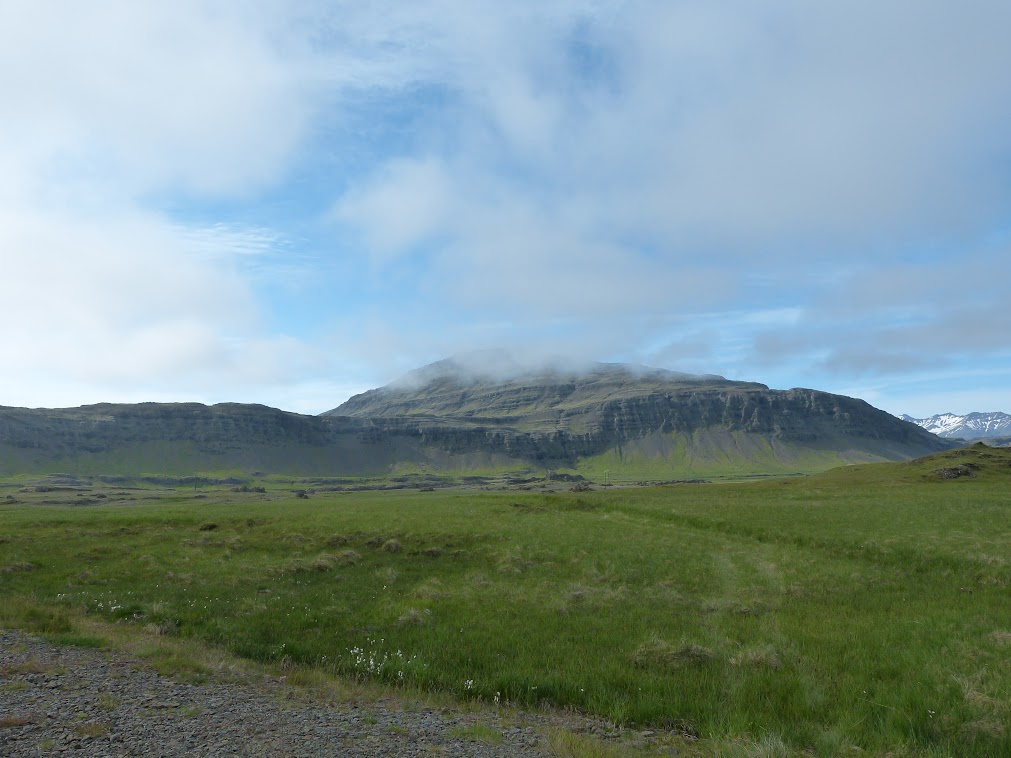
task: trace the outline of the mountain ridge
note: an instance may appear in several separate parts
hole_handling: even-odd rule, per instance
[[[339,475],[385,475],[402,471],[565,470],[595,475],[601,471],[622,471],[637,478],[670,479],[682,476],[812,472],[847,463],[906,459],[948,448],[952,444],[859,400],[809,389],[771,390],[764,384],[615,364],[595,364],[580,371],[523,367],[518,371],[462,371],[452,359],[420,369],[408,378],[358,395],[323,415],[307,416],[261,405],[177,403],[103,404],[66,409],[0,408],[0,473],[60,470],[116,474],[215,471]]]
[[[998,411],[994,412],[974,412],[963,415],[944,413],[920,419],[903,414],[901,418],[943,438],[971,440],[997,438],[1011,436],[1011,415]]]

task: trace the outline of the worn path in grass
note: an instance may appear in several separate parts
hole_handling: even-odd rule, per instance
[[[77,647],[62,647],[15,631],[0,631],[0,754],[7,756],[42,756],[74,751],[91,756],[196,756],[226,754],[254,756],[374,756],[378,755],[529,756],[558,755],[550,748],[548,734],[565,720],[566,727],[592,731],[598,726],[574,716],[527,714],[509,711],[462,712],[390,700],[362,703],[324,703],[307,700],[298,690],[270,677],[258,682],[189,684],[161,676],[127,654]]]

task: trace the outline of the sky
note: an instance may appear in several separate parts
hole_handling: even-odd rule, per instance
[[[811,3],[806,0],[622,0],[353,2],[302,0],[93,0],[0,0],[0,341],[0,406],[67,407],[98,402],[253,402],[314,414],[423,365],[458,353],[494,348],[560,361],[617,361],[857,396],[893,414],[1011,410],[1011,5],[1004,0]]]

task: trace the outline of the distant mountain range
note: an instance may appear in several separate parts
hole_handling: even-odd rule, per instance
[[[488,472],[569,472],[595,478],[643,480],[813,472],[849,463],[908,459],[949,448],[954,444],[856,399],[808,389],[772,390],[762,384],[616,364],[593,364],[578,371],[538,369],[489,360],[481,355],[430,364],[390,385],[366,392],[319,416],[307,416],[258,405],[227,404],[103,404],[66,409],[0,408],[0,473],[149,474],[251,476],[253,472],[314,476],[361,476]]]
[[[928,418],[918,419],[904,414],[901,418],[943,438],[962,439],[966,440],[999,438],[1011,436],[1011,415],[1001,412],[974,412],[966,415],[959,415],[948,413],[938,414]]]

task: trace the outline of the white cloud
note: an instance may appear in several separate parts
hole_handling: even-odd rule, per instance
[[[112,219],[85,219],[23,210],[0,212],[0,239],[6,283],[4,306],[19,317],[0,320],[0,340],[20,368],[0,381],[4,403],[46,403],[32,378],[60,376],[65,382],[123,387],[184,386],[196,376],[204,385],[216,382],[232,385],[277,380],[291,373],[286,367],[310,349],[282,338],[257,337],[258,308],[246,283],[227,262],[209,262],[186,254],[185,244],[161,218],[142,214]]]
[[[281,57],[264,19],[225,5],[197,0],[156,4],[111,0],[85,4],[44,1],[27,4],[5,4],[0,11],[0,90],[4,95],[5,116],[0,125],[0,159],[22,169],[19,180],[32,180],[18,189],[44,201],[77,200],[75,192],[104,194],[119,202],[135,194],[175,187],[200,192],[241,192],[275,178],[304,126],[309,105],[296,62]]]
[[[4,397],[33,396],[57,374],[86,386],[165,394],[166,385],[208,398],[217,386],[254,396],[271,388],[332,386],[324,374],[342,360],[352,379],[396,372],[462,349],[499,345],[567,346],[579,354],[671,361],[747,378],[772,367],[817,380],[827,369],[850,377],[984,358],[1007,348],[1010,330],[999,282],[1008,279],[1007,251],[984,245],[1004,228],[1011,146],[1010,6],[1000,1],[853,3],[611,2],[508,3],[431,0],[408,4],[263,0],[231,5],[205,0],[153,5],[110,0],[81,4],[45,0],[0,6],[0,265],[16,287],[9,301],[31,315],[30,323],[0,326],[0,335],[26,359],[31,380],[5,379]],[[262,294],[280,276],[331,297],[340,351],[318,343],[319,325],[299,326]],[[299,226],[274,228],[260,213],[279,206],[330,209],[331,238],[308,247]],[[954,288],[960,272],[982,271],[970,288]]]
[[[409,249],[423,257],[414,297],[429,300],[470,324],[510,316],[519,325],[579,318],[590,335],[617,318],[625,323],[625,344],[658,339],[638,324],[662,314],[684,316],[745,307],[791,314],[757,345],[769,361],[790,352],[807,371],[819,360],[836,371],[896,370],[930,361],[930,340],[944,334],[946,317],[920,319],[916,348],[906,357],[884,343],[910,335],[892,327],[899,311],[895,304],[857,313],[854,293],[838,316],[827,319],[817,303],[847,289],[844,281],[904,260],[928,243],[952,249],[976,244],[1000,218],[1010,193],[990,164],[1011,156],[1011,138],[1004,127],[1011,111],[1011,50],[1001,37],[1011,12],[1001,3],[985,3],[968,12],[956,3],[830,6],[785,2],[750,8],[731,3],[623,4],[618,11],[569,5],[536,12],[527,7],[485,5],[472,12],[447,4],[413,6],[413,22],[385,28],[426,77],[449,94],[431,134],[420,134],[415,156],[399,155],[351,187],[339,202],[339,220],[362,234],[373,266],[395,268]],[[717,364],[751,373],[763,364],[737,357],[741,345],[723,334],[710,350]],[[995,326],[961,342],[970,355],[1004,343],[998,331],[1007,321],[993,312]],[[438,166],[438,182],[422,183],[403,166]],[[692,329],[669,338],[672,345],[701,347]],[[936,302],[920,292],[914,308],[936,311]],[[421,236],[440,243],[417,250]],[[760,335],[752,323],[734,328]],[[854,334],[854,322],[871,321]]]
[[[451,216],[450,190],[445,168],[440,161],[428,157],[415,160],[397,160],[385,165],[382,176],[376,178],[371,186],[359,188],[343,198],[334,210],[334,217],[339,220],[350,220],[363,230],[366,243],[380,263],[388,263],[403,253],[424,242],[433,234],[444,229]]]
[[[284,47],[283,6],[263,4],[242,8],[192,0],[159,6],[111,0],[94,3],[43,2],[0,6],[0,83],[5,115],[0,121],[0,260],[5,282],[5,305],[19,317],[0,321],[0,338],[20,368],[0,379],[0,402],[37,405],[133,397],[237,397],[258,385],[292,381],[287,365],[320,364],[316,351],[289,338],[262,334],[261,308],[240,258],[269,254],[281,238],[269,229],[221,225],[185,225],[156,208],[169,197],[240,197],[277,180],[299,141],[314,106],[301,67],[305,60]],[[272,360],[266,372],[257,358]]]

